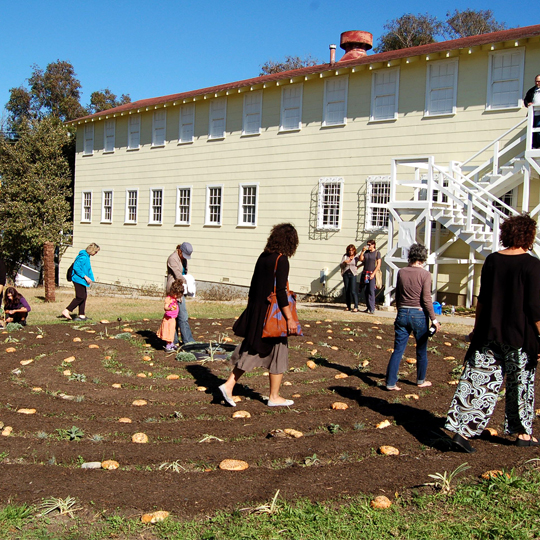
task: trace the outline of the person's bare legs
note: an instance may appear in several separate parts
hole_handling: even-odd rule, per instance
[[[228,395],[232,398],[233,394],[233,390],[235,385],[240,378],[246,371],[242,370],[235,366],[231,374],[228,379],[223,385]]]
[[[285,403],[287,400],[283,398],[279,395],[279,391],[281,386],[281,383],[283,378],[283,374],[269,374],[270,390],[269,401],[274,402],[272,403],[278,404]]]
[[[66,318],[67,319],[71,320],[72,318],[70,312],[66,309],[65,308],[62,312],[62,316]]]

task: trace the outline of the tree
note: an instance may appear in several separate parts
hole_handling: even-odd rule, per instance
[[[105,90],[96,91],[91,94],[90,103],[87,111],[92,114],[120,106],[131,102],[130,94],[122,94],[119,98],[108,88],[103,89]]]
[[[378,45],[373,50],[378,53],[423,45],[436,42],[435,36],[439,35],[442,31],[443,25],[437,18],[428,14],[420,15],[409,14],[405,14],[398,18],[387,22],[383,27],[388,31],[380,37]]]
[[[270,60],[261,65],[261,71],[259,75],[265,75],[274,74],[282,72],[320,64],[320,61],[308,55],[306,57],[302,58],[298,56],[286,56],[283,61],[278,62]]]
[[[19,140],[0,139],[0,176],[2,180],[0,203],[0,249],[4,253],[8,270],[13,276],[20,262],[41,257],[41,253],[48,254],[48,258],[44,258],[44,282],[50,286],[46,291],[46,299],[54,302],[54,257],[54,249],[49,245],[59,246],[63,237],[63,232],[71,228],[71,206],[68,199],[71,194],[71,173],[65,149],[69,147],[70,139],[68,130],[57,118],[47,117],[40,120],[35,119],[19,126]],[[50,291],[51,280],[53,287]]]
[[[494,18],[492,10],[477,10],[467,9],[463,11],[456,10],[452,13],[448,11],[444,32],[450,39],[454,39],[498,31],[506,29],[506,24],[497,22]]]

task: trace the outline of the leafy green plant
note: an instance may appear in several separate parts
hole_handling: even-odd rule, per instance
[[[316,454],[311,455],[313,456],[307,456],[304,460],[302,466],[307,467],[314,466],[312,465],[320,464],[320,460],[318,459]]]
[[[84,432],[79,427],[73,426],[69,429],[64,429],[60,428],[56,429],[56,431],[60,439],[72,441],[77,441],[81,440],[84,436]]]
[[[195,362],[197,359],[194,354],[189,352],[183,351],[179,351],[176,355],[176,360],[180,362]]]
[[[85,374],[73,373],[69,376],[68,381],[86,382],[87,378]]]
[[[338,431],[343,431],[340,425],[338,424],[333,424],[333,423],[328,426],[328,431],[333,434],[340,432]]]

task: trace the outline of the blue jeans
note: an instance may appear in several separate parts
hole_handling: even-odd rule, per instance
[[[371,279],[368,283],[365,283],[365,273],[362,273],[361,279],[362,281],[362,286],[364,287],[365,301],[368,311],[373,312],[375,311],[376,283],[376,278]]]
[[[354,309],[358,309],[358,287],[356,277],[353,273],[349,271],[343,274],[344,289],[345,301],[349,310],[354,303]]]
[[[195,341],[192,334],[188,320],[188,315],[186,301],[186,297],[183,297],[181,303],[178,303],[179,311],[177,318],[176,330],[175,333],[174,344],[177,344],[179,342],[178,337],[178,329],[179,329],[183,344]]]
[[[395,332],[394,351],[391,356],[387,369],[386,378],[386,386],[391,387],[396,386],[398,379],[398,373],[403,354],[407,345],[409,337],[412,331],[416,341],[417,379],[417,384],[422,384],[425,380],[428,362],[427,355],[428,332],[429,328],[427,315],[421,309],[411,308],[399,308],[394,324]]]

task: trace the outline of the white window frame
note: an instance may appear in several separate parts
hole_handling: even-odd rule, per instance
[[[125,210],[125,217],[124,224],[137,224],[138,216],[139,194],[139,188],[133,188],[131,189],[126,189]],[[135,214],[134,219],[131,219],[129,210],[130,208],[130,193],[135,193],[136,200],[135,203]]]
[[[104,134],[103,149],[104,147],[103,153],[114,153],[115,149],[115,137],[116,119],[112,118],[114,119],[109,119],[105,120],[104,125]]]
[[[208,138],[211,140],[220,140],[225,139],[226,133],[227,102],[227,97],[220,97],[210,101],[209,112],[209,129]],[[223,129],[219,128],[222,121]]]
[[[84,125],[84,132],[83,155],[85,156],[89,156],[93,155],[94,149],[94,123],[88,123]]]
[[[191,104],[184,105],[180,107],[179,116],[179,133],[178,144],[188,144],[193,143],[194,139],[195,113],[195,104],[193,103]]]
[[[263,93],[261,89],[257,91],[252,91],[244,94],[243,103],[243,117],[242,136],[248,136],[258,135],[261,133],[262,123],[262,107]],[[249,127],[253,122],[254,127]]]
[[[257,226],[258,216],[259,188],[259,183],[241,183],[239,186],[238,218],[238,227],[249,227],[253,228]],[[247,189],[254,189],[254,194],[255,200],[253,204],[247,204],[245,196],[249,196],[246,192]],[[245,221],[246,216],[247,214],[243,211],[249,208],[253,208],[253,221]]]
[[[524,69],[525,51],[523,47],[489,52],[488,80],[487,93],[486,110],[514,110],[522,107]],[[496,83],[503,82],[503,79],[494,79],[494,63],[497,58],[513,55],[518,55],[519,64],[518,68],[518,72],[515,77],[506,79],[506,81],[515,81],[517,86],[515,92],[515,101],[502,105],[494,105],[493,90]]]
[[[93,198],[91,190],[86,190],[81,192],[81,223],[92,223],[92,199]]]
[[[166,143],[166,134],[167,112],[164,108],[153,111],[155,112],[153,113],[152,126],[152,148],[160,147],[164,147]],[[161,116],[163,118],[157,118]]]
[[[192,186],[177,186],[176,193],[176,214],[175,225],[191,225],[192,205]],[[187,219],[182,219],[182,215],[180,210],[181,197],[183,190],[188,192],[188,205],[182,205],[183,207],[187,207]]]
[[[342,126],[347,124],[347,109],[348,87],[348,75],[343,76],[328,78],[325,80],[324,93],[323,127],[338,126]],[[338,84],[344,82],[344,92],[343,99],[335,99],[335,95],[329,87],[332,84]],[[331,110],[334,107],[341,107],[337,112],[340,113],[340,120],[331,120],[329,116],[335,112]]]
[[[424,116],[429,117],[451,116],[456,114],[457,96],[458,72],[458,68],[459,66],[457,57],[452,59],[428,62],[426,69],[426,98]],[[443,87],[433,87],[433,73],[434,69],[443,66],[449,66],[454,65],[454,71],[452,83]],[[452,101],[451,109],[443,112],[432,112],[433,105],[433,101],[432,97],[435,92],[444,90],[452,90],[451,102]]]
[[[154,187],[149,190],[150,197],[149,200],[149,225],[163,225],[164,199],[164,189],[161,187]],[[154,204],[155,202],[154,196],[157,192],[161,192],[160,200],[160,204]],[[159,208],[160,218],[155,220],[155,215],[154,210]]]
[[[281,100],[280,126],[279,131],[281,132],[300,131],[302,127],[302,113],[303,91],[303,83],[296,84],[293,84],[282,87]],[[298,113],[298,122],[293,125],[288,125],[285,120],[287,111],[292,111],[297,109]],[[296,103],[292,103],[293,106],[287,107],[286,101],[292,98],[286,94],[299,90],[299,96],[296,96]]]
[[[507,205],[515,209],[516,209],[517,196],[518,189],[514,188],[504,194],[497,199],[503,202]],[[493,206],[503,213],[509,215],[506,209],[496,201],[493,201]]]
[[[223,219],[223,201],[224,189],[222,183],[217,185],[207,185],[206,188],[205,220],[205,226],[213,226],[218,227],[222,225]],[[217,190],[218,188],[220,191],[220,196],[219,205],[211,204],[214,201],[210,198],[216,195],[212,194],[212,190]],[[213,217],[212,207],[217,206],[219,207],[219,219],[214,220]]]
[[[370,122],[385,122],[397,120],[398,116],[399,92],[400,67],[394,67],[396,68],[382,69],[373,72],[372,77]],[[376,103],[378,98],[382,98],[385,96],[391,96],[394,95],[393,114],[385,117],[380,117],[376,115]],[[377,87],[379,83],[378,79],[392,73],[396,73],[396,78],[395,82],[394,93],[384,94],[377,94]]]
[[[113,208],[114,192],[111,188],[110,190],[102,190],[102,202],[101,223],[112,223],[113,217]],[[110,192],[110,205],[106,205],[106,194]],[[110,208],[110,218],[106,218],[106,210]]]
[[[129,115],[128,120],[128,150],[138,150],[140,147],[141,123],[141,117],[140,113]]]
[[[341,177],[324,177],[319,179],[317,213],[317,229],[329,231],[337,231],[341,229],[344,192],[344,179]],[[326,187],[338,186],[339,190],[337,202],[329,200],[337,194],[333,193],[326,193]]]
[[[366,180],[366,211],[365,230],[370,231],[375,231],[380,230],[385,231],[388,229],[389,215],[388,205],[390,198],[390,176],[368,176]],[[373,188],[374,184],[381,184],[386,186],[386,191],[388,195],[386,202],[373,202]],[[374,210],[381,211],[382,219],[381,218],[382,224],[373,223],[374,217]]]

